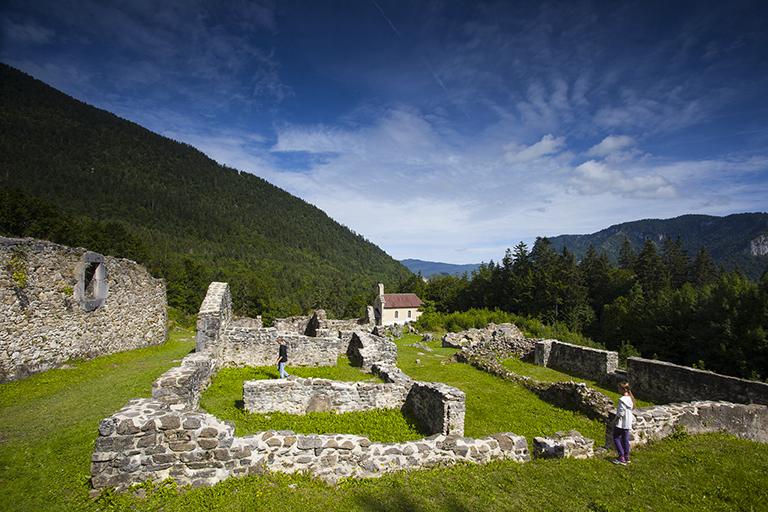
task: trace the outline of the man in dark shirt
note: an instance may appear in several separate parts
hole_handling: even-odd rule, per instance
[[[285,366],[288,360],[287,346],[284,339],[281,337],[277,337],[277,342],[279,345],[279,351],[278,356],[276,361],[277,363],[280,378],[286,378],[290,376],[285,370]]]

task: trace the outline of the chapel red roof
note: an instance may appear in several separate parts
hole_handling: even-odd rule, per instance
[[[395,294],[383,294],[384,304],[384,309],[405,308],[419,308],[423,303],[415,293],[397,293]]]

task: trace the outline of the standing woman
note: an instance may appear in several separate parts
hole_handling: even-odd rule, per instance
[[[633,422],[633,410],[635,407],[635,399],[632,393],[628,382],[625,381],[618,384],[618,391],[622,395],[619,399],[616,414],[616,420],[613,431],[613,440],[619,457],[611,462],[615,464],[626,465],[630,462],[630,432]]]

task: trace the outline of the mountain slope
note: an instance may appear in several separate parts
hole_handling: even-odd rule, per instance
[[[758,278],[768,265],[768,256],[761,247],[768,245],[768,213],[744,213],[722,217],[703,215],[685,215],[670,219],[648,219],[618,224],[592,234],[582,235],[562,235],[549,239],[557,250],[567,247],[580,259],[591,244],[599,251],[605,251],[612,259],[616,260],[624,238],[628,238],[634,248],[638,251],[647,238],[659,243],[668,238],[675,239],[679,237],[689,256],[693,257],[700,248],[704,247],[709,251],[715,262],[729,269],[739,267],[752,278]]]
[[[9,66],[0,64],[0,190],[18,190],[22,197],[31,197],[63,218],[99,222],[118,221],[138,243],[143,243],[144,261],[153,272],[168,279],[171,303],[194,312],[210,279],[229,279],[232,285],[236,307],[242,312],[288,314],[323,305],[336,314],[359,309],[378,280],[393,284],[409,274],[405,268],[376,246],[330,218],[324,212],[253,175],[219,165],[193,147],[166,138],[112,114],[80,102]],[[6,227],[4,234],[40,236],[39,229],[15,234]]]
[[[460,276],[465,273],[470,274],[478,268],[480,264],[451,264],[439,262],[435,262],[416,259],[405,259],[399,261],[412,272],[415,273],[421,272],[422,276],[427,277],[443,274]]]

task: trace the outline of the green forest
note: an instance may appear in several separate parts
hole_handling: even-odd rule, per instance
[[[538,238],[531,249],[522,242],[506,253],[500,262],[484,264],[470,276],[435,276],[426,283],[418,275],[401,283],[400,290],[414,291],[427,301],[427,311],[457,312],[475,308],[496,309],[525,317],[537,318],[564,332],[573,331],[583,334],[625,357],[635,355],[660,359],[740,377],[764,380],[768,379],[768,271],[757,281],[750,280],[738,270],[726,271],[716,266],[706,249],[701,249],[691,258],[679,240],[666,239],[660,247],[648,239],[637,253],[627,239],[622,243],[617,265],[606,254],[590,247],[580,262],[567,248],[557,252],[547,238]]]
[[[76,100],[9,66],[0,65],[0,234],[7,236],[31,236],[136,260],[167,281],[169,305],[187,313],[196,312],[211,280],[229,281],[237,313],[270,317],[304,313],[315,307],[325,307],[331,315],[360,316],[373,297],[376,281],[392,286],[410,274],[408,270],[375,245],[327,216],[324,212],[257,177],[216,163],[195,148],[158,135],[136,124]]]

